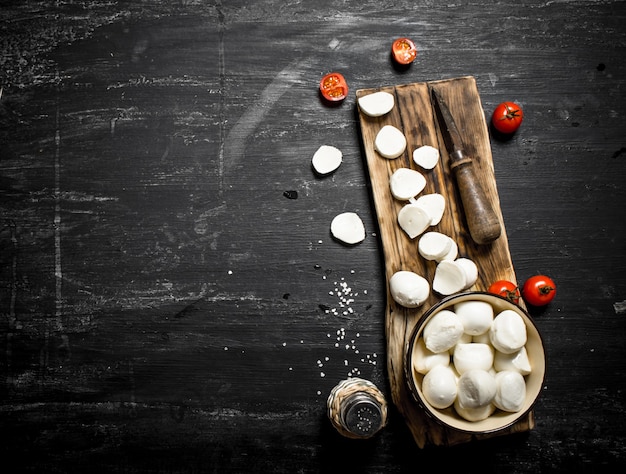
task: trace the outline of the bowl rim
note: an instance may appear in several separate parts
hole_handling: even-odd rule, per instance
[[[443,420],[434,410],[438,410],[421,400],[419,390],[413,376],[412,355],[417,336],[425,321],[435,312],[442,307],[447,305],[453,300],[464,297],[479,295],[500,300],[522,312],[536,331],[541,346],[543,350],[543,370],[539,384],[540,389],[544,382],[547,368],[547,360],[543,338],[535,321],[526,309],[502,296],[484,291],[466,291],[446,296],[429,308],[418,320],[411,332],[405,353],[404,368],[404,380],[413,399],[424,411],[429,418],[444,427],[469,434],[487,434],[503,430],[515,424],[532,410],[541,393],[541,388],[532,402],[525,410],[520,410],[508,423],[489,429],[473,430],[451,425]]]

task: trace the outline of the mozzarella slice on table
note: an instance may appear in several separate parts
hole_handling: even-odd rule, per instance
[[[420,172],[407,168],[399,168],[390,176],[390,189],[392,194],[396,199],[403,200],[410,200],[420,193],[426,185],[426,180]]]
[[[321,145],[312,157],[312,166],[317,173],[321,175],[326,175],[331,173],[337,169],[342,163],[342,151],[335,147],[328,145]]]
[[[382,157],[390,159],[394,159],[398,157],[405,151],[407,143],[405,136],[399,129],[391,125],[386,125],[381,128],[376,137],[374,143],[375,148]]]
[[[391,111],[395,104],[395,100],[393,95],[387,92],[381,91],[369,94],[358,99],[358,104],[361,111],[367,115],[374,117],[382,116]]]
[[[439,150],[429,145],[424,145],[414,150],[413,155],[413,161],[418,165],[425,169],[429,170],[434,168],[437,164],[440,157]]]
[[[350,212],[346,212],[336,216],[331,223],[331,234],[337,239],[347,244],[351,244],[351,245],[359,243],[365,239],[365,227],[360,217],[356,213]]]
[[[420,207],[415,204],[407,204],[399,211],[397,219],[400,226],[407,234],[412,239],[423,233],[430,225],[430,216]]]

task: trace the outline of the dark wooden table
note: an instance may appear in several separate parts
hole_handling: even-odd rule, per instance
[[[419,472],[434,463],[438,472],[615,472],[626,466],[626,187],[626,29],[626,3],[617,1],[301,1],[43,2],[5,1],[0,12],[0,328],[1,337],[0,447],[2,472],[333,472],[388,473]],[[326,398],[337,381],[357,375],[375,382],[389,397],[384,334],[385,285],[382,260],[355,109],[356,89],[466,76],[475,76],[487,116],[503,100],[519,101],[527,115],[520,131],[509,141],[492,140],[493,159],[512,259],[520,282],[539,272],[558,281],[558,297],[542,311],[533,311],[547,349],[548,369],[533,431],[449,448],[417,447],[398,412],[391,405],[389,425],[371,441],[351,440],[338,435],[325,415]],[[366,224],[367,240],[354,247],[341,246],[328,234],[331,218],[343,211],[356,211]],[[340,107],[328,108],[318,99],[317,82],[331,69],[346,74],[351,95]],[[324,143],[342,149],[345,162],[332,177],[317,179],[309,165],[313,152]],[[405,71],[394,67],[388,54],[392,40],[400,36],[410,36],[420,48],[417,61]]]

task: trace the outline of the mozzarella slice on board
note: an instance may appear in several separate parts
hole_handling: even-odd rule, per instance
[[[420,193],[426,185],[426,178],[419,172],[409,168],[398,168],[392,175],[390,178],[390,187],[392,195],[397,199],[402,200],[410,200]]]
[[[444,196],[438,193],[432,193],[421,196],[416,200],[416,204],[426,210],[431,217],[431,221],[430,225],[434,226],[435,225],[439,224],[443,216],[445,209],[445,200]]]
[[[394,159],[400,156],[405,151],[407,143],[405,136],[399,129],[391,125],[386,125],[381,128],[376,137],[374,142],[375,148],[381,156],[390,159]]]
[[[402,229],[406,232],[408,236],[412,239],[423,233],[430,225],[430,217],[422,208],[414,204],[407,204],[398,212],[398,223]]]
[[[429,170],[434,168],[437,164],[439,160],[440,155],[438,149],[433,147],[429,145],[424,145],[414,150],[413,155],[413,159],[415,163],[425,169]]]
[[[395,104],[395,100],[393,95],[387,92],[381,91],[369,94],[358,99],[358,103],[360,110],[368,116],[377,117],[384,115],[390,111],[391,111]]]

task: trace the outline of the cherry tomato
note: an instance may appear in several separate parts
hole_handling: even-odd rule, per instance
[[[396,62],[402,65],[407,65],[411,63],[416,59],[417,53],[417,49],[414,43],[411,39],[407,38],[399,38],[394,41],[392,45],[392,56]]]
[[[556,286],[554,282],[550,277],[543,275],[535,275],[526,280],[522,289],[522,296],[527,303],[534,306],[542,306],[546,305],[553,300],[556,294]]]
[[[325,100],[332,102],[337,102],[342,101],[348,96],[348,85],[343,75],[337,72],[333,72],[328,74],[327,74],[321,79],[319,87],[321,93]]]
[[[498,280],[491,284],[487,291],[494,294],[499,295],[518,305],[520,296],[519,288],[513,282],[506,280]]]
[[[495,109],[492,116],[492,123],[495,129],[504,134],[510,134],[516,131],[520,126],[522,122],[524,114],[522,108],[514,102],[502,102]]]

